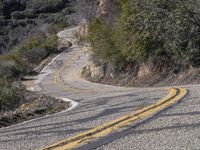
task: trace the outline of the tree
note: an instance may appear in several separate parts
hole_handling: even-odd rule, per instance
[[[119,64],[120,63],[125,63],[125,60],[118,48],[116,47],[114,31],[115,31],[110,24],[105,23],[103,20],[94,18],[96,19],[94,19],[92,20],[89,26],[89,32],[88,39],[91,43],[92,48],[93,51],[99,59],[99,60],[103,60],[104,62],[111,63],[115,65]]]
[[[134,62],[132,61],[144,62],[151,57],[152,58],[160,60],[164,63],[168,61],[178,64],[192,65],[196,67],[200,67],[200,1],[196,0],[190,0],[186,1],[182,0],[120,0],[119,3],[121,10],[121,15],[116,24],[110,24],[105,20],[97,21],[92,21],[89,32],[90,32],[90,40],[95,53],[101,58],[113,61],[115,57],[115,62],[120,58],[115,56],[117,54],[121,57],[123,61]]]
[[[14,108],[17,102],[17,95],[16,90],[12,85],[11,83],[6,80],[2,79],[0,79],[0,111]]]
[[[199,1],[193,0],[186,1],[182,0],[127,0],[122,7],[122,14],[117,26],[117,30],[116,30],[118,37],[118,44],[124,56],[126,56],[129,60],[133,60],[146,61],[146,59],[152,56],[161,57],[167,57],[172,59],[178,62],[178,61],[190,63],[194,66],[199,65],[200,59],[199,55],[200,51],[199,41],[200,35],[199,33],[200,29],[200,6]],[[194,55],[199,56],[194,58]]]

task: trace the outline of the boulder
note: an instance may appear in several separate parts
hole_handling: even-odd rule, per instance
[[[88,65],[86,65],[82,68],[81,73],[81,77],[85,78],[90,77],[91,77],[91,73],[90,66]]]
[[[105,69],[104,65],[103,65],[97,61],[95,56],[92,52],[87,49],[86,50],[86,65],[82,68],[81,72],[81,76],[84,77],[90,77],[96,79],[102,79],[100,78],[104,77],[105,73]]]
[[[97,66],[93,65],[91,68],[91,77],[96,79],[100,79],[103,78],[105,74],[105,70],[103,65],[99,66]]]

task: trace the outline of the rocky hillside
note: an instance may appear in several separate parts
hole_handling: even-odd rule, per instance
[[[87,32],[80,31],[87,34],[86,37],[79,39],[85,40],[91,44],[91,48],[87,48],[88,54],[88,62],[82,71],[82,75],[91,81],[109,84],[133,86],[149,86],[172,85],[194,83],[200,83],[200,62],[199,31],[200,27],[199,16],[200,4],[194,0],[187,2],[179,0],[173,1],[160,1],[152,0],[148,1],[132,0],[99,0],[98,7],[95,17],[87,24],[88,28]],[[84,24],[83,29],[87,26]]]
[[[99,3],[96,16],[97,18],[101,18],[110,23],[116,22],[116,20],[119,16],[120,12],[119,6],[117,2],[112,0],[99,0]]]

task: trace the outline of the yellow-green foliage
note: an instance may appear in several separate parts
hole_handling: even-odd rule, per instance
[[[64,29],[64,28],[68,27],[68,22],[67,21],[63,21],[55,24],[52,24],[48,25],[48,26],[47,30],[49,34],[55,34],[59,31]]]
[[[42,44],[41,43],[41,48],[45,49],[46,50],[48,54],[56,52],[57,48],[57,40],[58,40],[56,36],[51,36],[47,38],[46,38]]]
[[[200,27],[200,3],[195,0],[186,1],[178,0],[120,0],[121,10],[121,15],[114,26],[104,23],[107,21],[98,20],[98,19],[91,21],[89,33],[89,41],[91,42],[93,49],[97,56],[109,62],[120,62],[127,61],[131,62],[135,61],[140,62],[145,62],[150,57],[167,61],[172,60],[176,63],[187,64],[199,67],[200,65],[200,33],[199,35]],[[121,57],[123,61],[119,61]]]
[[[112,63],[114,64],[125,63],[125,60],[118,48],[119,47],[116,47],[114,30],[110,25],[103,22],[102,20],[98,19],[93,19],[90,24],[89,27],[89,31],[88,40],[90,41],[92,48],[93,46],[93,51],[97,56],[98,57],[106,62]]]
[[[51,36],[47,37],[45,34],[41,33],[38,33],[34,36],[33,36],[25,41],[23,42],[8,53],[5,54],[1,56],[1,61],[8,62],[13,62],[12,65],[14,62],[15,69],[18,72],[17,75],[23,75],[28,73],[46,57],[50,54],[53,53],[55,53],[57,50],[57,37],[55,36]]]
[[[11,84],[11,83],[6,80],[0,78],[0,111],[5,110],[12,108],[16,105],[17,101],[16,102],[17,95],[16,91],[12,85]]]
[[[35,65],[36,65],[47,56],[52,53],[56,52],[57,46],[57,37],[55,36],[51,36],[47,37],[45,34],[41,33],[37,33],[36,35],[30,38],[23,42],[8,53],[4,53],[6,54],[0,56],[0,111],[2,110],[14,108],[16,104],[18,104],[19,99],[20,99],[16,93],[17,90],[12,84],[13,81],[17,80],[23,76],[29,73],[30,73]]]

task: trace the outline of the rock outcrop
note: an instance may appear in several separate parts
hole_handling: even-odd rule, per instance
[[[85,78],[90,78],[98,80],[104,77],[106,72],[105,69],[104,65],[100,63],[97,63],[96,57],[95,56],[90,49],[91,48],[87,48],[86,52],[87,62],[86,64],[81,71],[81,76]],[[116,19],[119,15],[119,8],[117,4],[117,3],[112,0],[98,0],[99,2],[98,8],[96,13],[96,17],[104,20],[108,23],[112,24],[116,22]],[[87,36],[88,32],[88,22],[85,20],[83,20],[80,24],[79,28],[79,32],[78,30],[80,36],[83,37]]]
[[[79,31],[78,32],[81,37],[83,37],[87,36],[88,32],[88,22],[85,20],[83,20],[79,25]]]
[[[99,63],[97,63],[96,57],[94,55],[91,51],[90,48],[86,48],[86,57],[87,61],[84,67],[82,68],[81,72],[81,76],[85,78],[93,78],[98,80],[104,77],[105,73],[105,69],[104,65],[103,65]]]
[[[96,17],[101,18],[110,23],[114,23],[119,15],[120,11],[118,6],[117,3],[112,0],[99,0],[99,5],[97,10],[97,14]]]
[[[99,4],[97,9],[96,16],[98,18],[100,18],[111,24],[115,23],[117,18],[119,15],[120,14],[120,10],[118,4],[112,0],[98,0]],[[82,37],[86,36],[88,33],[88,19],[87,21],[84,17],[83,20],[79,25],[80,26],[79,31],[79,35]]]

